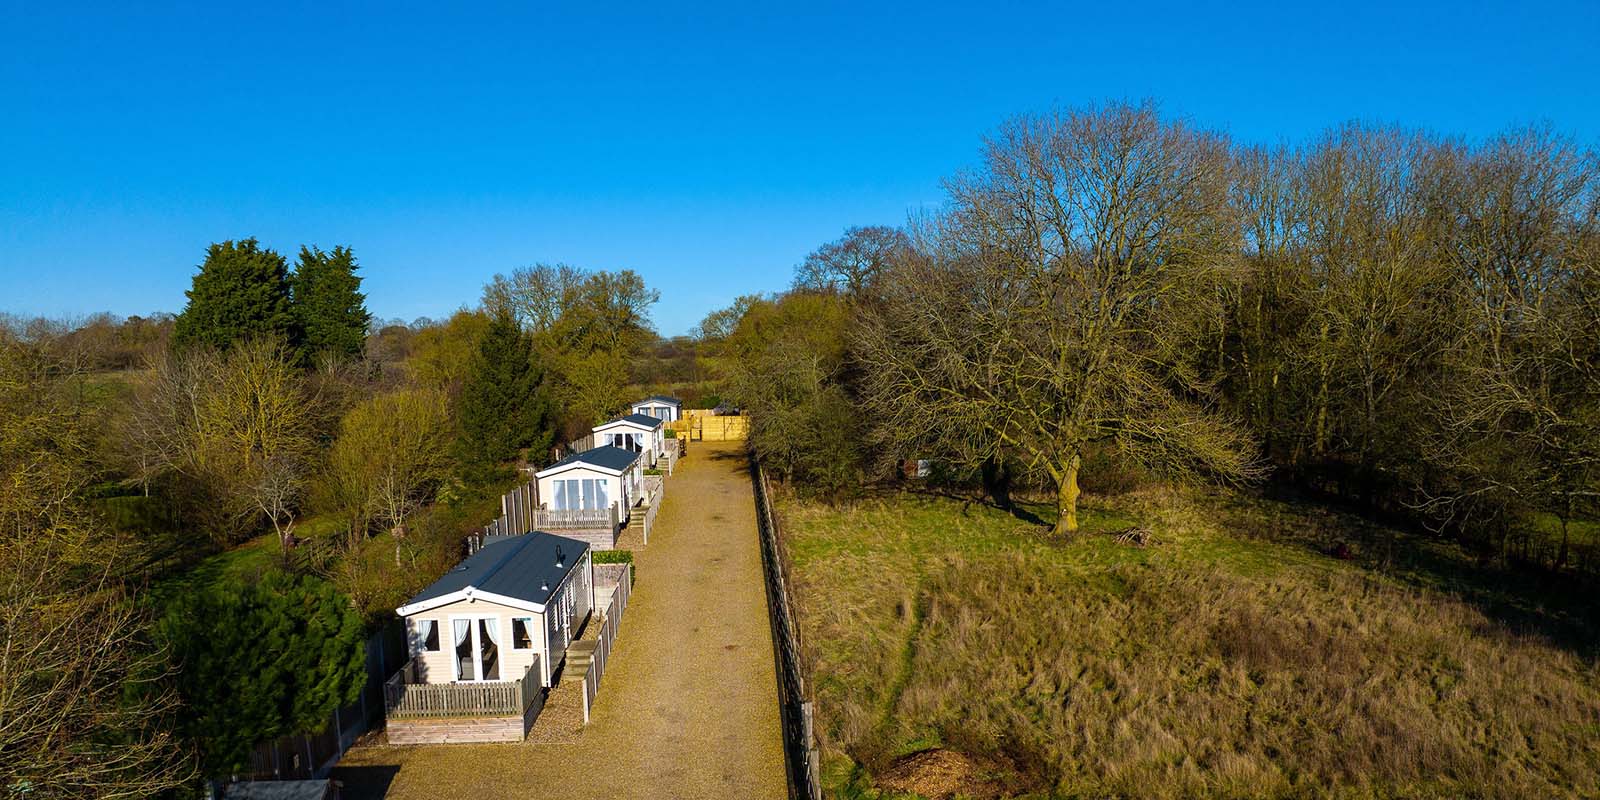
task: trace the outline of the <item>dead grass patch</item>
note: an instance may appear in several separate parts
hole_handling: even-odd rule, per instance
[[[1079,797],[1600,797],[1600,679],[1594,663],[1539,636],[1518,634],[1477,606],[1291,545],[1229,535],[1183,498],[1138,493],[1106,512],[1135,517],[1169,544],[1147,550],[1118,545],[1107,535],[1062,545],[1041,542],[1029,527],[997,512],[964,510],[954,501],[878,501],[838,512],[786,502],[784,512],[822,733],[838,791],[853,770],[864,769],[881,789],[927,793],[899,781],[910,754],[946,748],[979,763],[1006,764],[1008,793]]]

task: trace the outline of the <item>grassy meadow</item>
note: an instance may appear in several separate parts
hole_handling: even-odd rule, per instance
[[[1089,498],[1084,533],[1071,542],[1049,541],[1041,530],[1042,505],[1029,520],[987,506],[929,494],[890,494],[838,509],[781,496],[779,508],[816,698],[826,785],[836,798],[911,797],[900,788],[944,797],[1600,797],[1600,669],[1596,661],[1599,619],[1592,591],[1482,566],[1452,546],[1413,537],[1317,507],[1264,500],[1147,490],[1111,498]],[[962,755],[956,777],[918,776],[908,764],[927,751]],[[1159,541],[1145,548],[1119,543],[1107,533],[1134,525],[1150,529]]]

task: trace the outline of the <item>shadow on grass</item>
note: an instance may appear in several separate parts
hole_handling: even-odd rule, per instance
[[[386,797],[400,769],[398,765],[376,765],[374,766],[339,766],[334,768],[330,777],[342,783],[340,794],[341,800],[381,800]]]
[[[1330,503],[1281,492],[1263,502],[1242,498],[1223,502],[1221,521],[1241,535],[1304,547],[1321,554],[1347,560],[1409,586],[1449,594],[1469,604],[1518,635],[1536,636],[1591,662],[1600,661],[1600,593],[1592,580],[1546,569],[1508,564],[1478,555],[1452,540],[1385,521],[1376,521]]]

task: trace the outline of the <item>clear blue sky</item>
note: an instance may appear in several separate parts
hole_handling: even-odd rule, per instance
[[[489,275],[538,261],[638,270],[663,293],[655,318],[663,334],[679,334],[738,294],[784,288],[796,261],[852,224],[901,223],[908,212],[941,203],[940,179],[973,162],[982,136],[1008,115],[1097,100],[1154,97],[1168,110],[1252,141],[1302,140],[1350,118],[1403,123],[1476,138],[1517,123],[1547,122],[1590,143],[1600,137],[1600,2],[1379,4],[1350,11],[1341,3],[1178,3],[1167,7],[1103,2],[1080,10],[1060,4],[741,4],[524,2],[446,13],[447,4],[262,3],[243,11],[231,3],[74,5],[0,0],[0,310],[26,314],[175,311],[208,242],[253,235],[289,255],[303,243],[352,245],[363,265],[371,310],[382,318],[440,316],[474,302]]]

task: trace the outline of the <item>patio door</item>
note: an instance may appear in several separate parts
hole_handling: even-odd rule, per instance
[[[493,617],[474,618],[453,618],[452,623],[454,650],[455,675],[456,681],[501,681],[500,675],[498,619]]]

